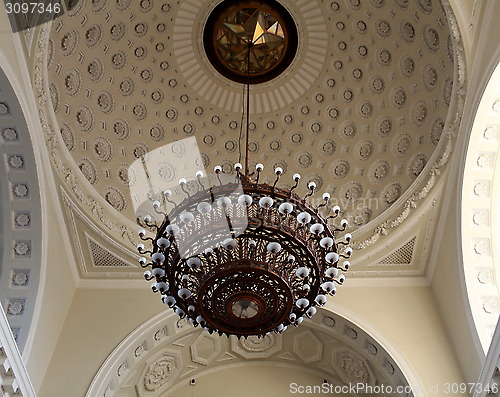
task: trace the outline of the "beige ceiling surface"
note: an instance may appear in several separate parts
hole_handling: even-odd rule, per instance
[[[437,1],[347,0],[343,1],[305,1],[283,2],[296,21],[299,32],[299,44],[296,58],[285,74],[270,82],[252,88],[252,117],[250,143],[251,163],[263,162],[268,170],[280,165],[285,171],[284,182],[296,172],[317,183],[320,191],[334,192],[355,226],[364,225],[392,205],[411,185],[429,161],[438,143],[446,118],[453,85],[452,45],[445,13]],[[133,161],[160,146],[194,136],[202,154],[200,166],[210,170],[219,163],[227,172],[238,159],[238,140],[241,118],[241,86],[222,78],[206,61],[200,37],[206,17],[217,2],[195,0],[172,3],[154,0],[132,1],[82,0],[68,13],[52,24],[47,57],[49,91],[65,154],[82,178],[81,187],[92,197],[102,197],[106,202],[104,212],[118,212],[133,221],[134,212],[129,191],[131,185],[139,183],[127,169]],[[171,147],[158,171],[167,185],[184,176],[175,166],[176,159],[184,149],[180,143]]]

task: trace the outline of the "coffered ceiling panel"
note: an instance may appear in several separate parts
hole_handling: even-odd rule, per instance
[[[306,180],[316,181],[319,192],[330,191],[354,229],[374,230],[391,207],[401,204],[424,180],[446,145],[443,138],[454,87],[454,45],[446,13],[439,1],[372,0],[300,1],[281,1],[298,26],[297,54],[283,74],[265,83],[252,85],[250,97],[250,166],[261,161],[265,166],[264,179],[271,180],[273,168],[280,166],[286,171],[280,182],[291,186],[292,174],[299,171]],[[203,47],[203,33],[208,16],[219,2],[195,0],[172,2],[153,0],[81,0],[68,12],[39,33],[43,62],[37,70],[46,70],[38,80],[47,92],[51,109],[43,109],[51,120],[54,133],[47,141],[63,186],[76,197],[82,210],[94,218],[103,230],[121,236],[131,246],[137,206],[132,200],[130,189],[148,185],[128,170],[131,164],[156,149],[175,142],[164,155],[162,166],[152,170],[168,189],[182,177],[194,177],[181,172],[178,158],[185,153],[184,139],[194,136],[200,154],[197,166],[209,173],[218,164],[228,173],[241,158],[238,145],[244,128],[242,114],[243,86],[220,75],[210,63]]]

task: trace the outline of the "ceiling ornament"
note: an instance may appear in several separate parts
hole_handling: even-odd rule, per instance
[[[370,14],[372,3],[362,3],[356,11],[343,3],[321,5],[309,11],[306,1],[289,6],[288,12],[297,20],[300,35],[296,56],[287,75],[287,82],[303,78],[303,86],[293,84],[273,91],[269,86],[284,87],[281,76],[252,90],[256,112],[250,150],[258,160],[287,169],[297,169],[299,159],[303,159],[305,177],[321,177],[325,189],[331,193],[351,181],[361,184],[365,193],[380,198],[386,190],[391,192],[389,200],[360,217],[349,208],[345,215],[350,221],[355,217],[372,222],[360,228],[362,244],[369,247],[384,232],[402,223],[407,217],[393,214],[403,210],[407,215],[405,200],[414,193],[422,199],[421,189],[431,176],[430,170],[447,147],[448,131],[437,119],[457,125],[455,94],[449,105],[450,117],[445,116],[452,86],[459,96],[463,93],[463,67],[460,38],[447,2],[443,3],[446,15],[437,7],[414,22],[412,2],[392,7],[396,14],[394,19]],[[90,2],[81,2],[79,13],[90,21],[82,28],[78,19],[68,14],[52,24],[40,27],[34,76],[35,88],[49,152],[65,186],[80,202],[85,211],[105,230],[117,238],[135,241],[130,220],[133,206],[126,192],[129,185],[122,168],[146,150],[153,150],[161,144],[159,124],[164,127],[164,139],[169,141],[193,134],[202,141],[202,159],[205,166],[213,167],[217,153],[230,153],[226,141],[232,130],[240,127],[237,116],[226,106],[230,103],[241,109],[235,87],[215,78],[213,72],[205,68],[199,42],[192,38],[200,32],[186,31],[183,23],[202,27],[207,16],[206,3],[201,2],[200,14],[186,12],[187,2],[165,6],[156,1],[150,12],[136,12],[142,19],[128,23],[126,16],[138,7],[133,1],[122,10],[117,3],[109,2],[103,10],[93,12]],[[114,147],[125,149],[113,151],[109,162],[101,162],[93,150],[93,141],[100,136],[107,138]],[[390,180],[368,179],[368,171],[371,165],[383,159],[389,162]],[[418,153],[425,153],[428,162],[415,182],[407,173],[409,162]],[[426,103],[428,112],[421,127],[415,127],[412,116],[413,103],[420,99]],[[439,34],[439,50],[432,53],[422,34],[426,25],[431,25]],[[105,21],[109,13],[110,27],[123,20],[127,28],[124,37],[113,41]],[[405,156],[395,149],[399,134],[411,132],[411,147]],[[58,113],[54,115],[51,102],[43,103],[50,82],[57,85]],[[389,21],[390,33],[388,37],[370,38],[370,31],[382,20]],[[94,25],[100,25],[102,36],[94,47],[88,47],[85,32]],[[392,106],[394,87],[403,88],[407,98],[402,110]],[[416,33],[412,43],[404,40],[402,21],[410,21]],[[345,162],[339,169],[341,177],[331,179],[332,155]],[[111,184],[128,202],[117,204],[117,194],[107,194],[114,207],[103,195]],[[146,107],[145,119],[137,120],[133,115],[133,105],[141,103]],[[311,145],[312,162],[298,154],[306,143]],[[106,90],[113,96],[102,95],[101,106],[114,102],[108,114],[99,107],[98,96]],[[405,70],[402,60],[411,55],[409,44],[423,57],[413,57]],[[71,42],[74,28],[79,36],[73,41],[78,48],[70,53],[63,51]],[[140,23],[148,25],[147,36],[138,36],[135,26]],[[460,64],[455,63],[457,81],[450,79],[454,51]],[[274,134],[281,144],[275,152],[267,142]],[[359,31],[353,29],[341,16],[348,11]],[[173,19],[161,34],[161,22],[152,17]],[[320,60],[310,49],[316,49],[329,57]],[[269,97],[270,92],[288,92],[284,97]],[[355,127],[344,129],[343,122],[354,121]],[[376,9],[377,15],[389,10],[386,6]],[[78,166],[85,160],[87,176]],[[360,140],[372,142],[363,146],[356,146]],[[377,228],[388,219],[389,227]],[[338,38],[329,43],[330,32]],[[279,136],[284,127],[291,133]],[[393,115],[404,113],[405,121]],[[171,42],[160,39],[170,34]],[[309,58],[317,61],[312,65],[306,63]],[[361,21],[368,27],[363,34]],[[130,47],[118,45],[130,41]],[[418,141],[412,132],[424,138]],[[272,178],[264,172],[264,181]],[[89,175],[94,184],[86,183]],[[445,23],[442,28],[435,18]],[[351,139],[344,135],[355,132]],[[229,161],[225,169],[235,165]],[[207,80],[207,87],[198,85]],[[97,176],[88,172],[97,169]]]
[[[33,126],[29,111],[25,113],[15,90],[15,77],[9,73],[10,68],[0,68],[0,85],[2,89],[0,93],[0,155],[4,160],[0,166],[0,255],[2,259],[0,283],[0,299],[7,314],[10,327],[20,351],[26,353],[29,349],[32,342],[30,328],[35,311],[40,275],[45,266],[44,256],[42,254],[42,245],[39,237],[43,232],[41,197],[36,158],[33,148],[34,143],[29,133]]]
[[[275,11],[272,3],[261,1],[239,4],[235,10],[232,0],[218,6],[213,13],[223,15],[222,22],[240,35],[236,41],[239,51],[246,49],[246,56],[236,53],[235,60],[228,61],[227,67],[236,67],[247,75],[245,107],[241,119],[246,119],[245,143],[243,147],[234,141],[232,152],[239,145],[239,160],[244,159],[244,166],[238,162],[234,166],[236,175],[225,173],[223,167],[215,166],[213,178],[205,176],[203,171],[197,171],[195,176],[183,171],[179,184],[181,193],[176,195],[171,189],[158,194],[154,190],[158,186],[150,176],[155,159],[137,161],[136,173],[140,172],[138,168],[144,168],[145,186],[149,187],[146,197],[139,197],[139,203],[151,199],[153,209],[159,216],[159,221],[147,214],[142,221],[154,233],[151,238],[144,229],[139,232],[139,237],[148,244],[138,244],[141,266],[148,269],[144,274],[146,280],[153,281],[152,290],[160,293],[163,302],[170,307],[182,318],[186,317],[195,326],[201,326],[211,333],[241,336],[264,336],[271,332],[281,333],[290,325],[298,326],[305,316],[312,317],[317,311],[316,307],[326,304],[326,296],[335,294],[337,286],[343,284],[345,277],[342,273],[347,271],[352,250],[349,246],[351,233],[340,237],[338,232],[344,232],[348,224],[346,219],[338,220],[341,211],[339,206],[330,204],[330,193],[324,193],[321,201],[315,205],[311,203],[318,184],[311,180],[307,185],[308,193],[302,196],[295,192],[301,178],[300,174],[293,174],[293,187],[279,187],[278,183],[284,171],[281,167],[274,167],[275,179],[273,185],[261,181],[262,164],[257,164],[254,171],[249,168],[250,102],[250,80],[253,72],[262,76],[267,72],[261,67],[274,57],[276,48],[270,46],[256,47],[266,40],[269,30],[284,36],[275,17],[271,17]],[[305,167],[312,161],[308,152],[300,153],[299,164]],[[182,146],[182,154],[192,147],[180,141],[175,145]],[[246,24],[251,19],[252,34],[248,35]],[[217,31],[216,37],[221,39],[229,33]],[[278,71],[280,67],[279,60],[270,67]],[[271,148],[277,143],[271,139]],[[246,61],[246,68],[239,63]],[[242,141],[242,130],[238,141]]]
[[[454,71],[453,96],[449,103],[450,111],[446,125],[440,117],[433,120],[431,131],[431,138],[433,146],[438,143],[442,150],[432,156],[432,165],[428,173],[422,172],[417,176],[418,168],[422,171],[426,168],[422,164],[426,156],[421,153],[414,157],[408,172],[409,176],[416,179],[421,187],[404,202],[401,212],[396,217],[388,219],[376,228],[371,236],[363,241],[356,241],[353,245],[353,249],[363,249],[375,243],[381,236],[386,235],[393,229],[401,225],[418,205],[423,200],[429,195],[436,183],[439,176],[448,162],[454,147],[462,117],[465,103],[466,85],[465,54],[458,24],[451,7],[447,1],[443,1],[442,5],[448,21],[452,40],[448,40],[453,46],[453,58]],[[382,205],[390,205],[390,201],[394,202],[395,196],[401,194],[401,185],[393,183],[385,188],[382,194],[384,198]],[[448,78],[443,85],[443,89],[451,91]]]
[[[237,81],[241,83],[260,83],[271,80],[283,72],[291,63],[296,53],[298,40],[296,26],[288,11],[278,2],[224,0],[210,14],[204,30],[204,46],[208,57],[213,66],[223,75],[231,80]],[[249,51],[249,63],[247,60]]]
[[[289,370],[306,368],[334,384],[347,384],[357,379],[375,385],[380,384],[391,385],[394,389],[399,385],[407,386],[414,378],[412,370],[404,367],[404,360],[398,360],[381,345],[391,345],[377,340],[366,331],[341,317],[322,308],[314,318],[283,334],[270,334],[264,338],[249,337],[245,339],[229,338],[217,338],[197,328],[176,326],[176,315],[161,313],[141,325],[118,345],[101,366],[85,396],[105,396],[118,395],[135,384],[140,393],[148,392],[146,388],[156,388],[156,393],[174,392],[193,379],[200,379],[204,374],[226,369],[247,360],[265,360],[272,365],[285,365]],[[410,383],[416,389],[417,383]]]

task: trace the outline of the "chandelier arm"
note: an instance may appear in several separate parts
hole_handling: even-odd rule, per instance
[[[281,174],[281,172],[276,172],[276,178],[272,187],[272,193],[274,193],[276,186],[276,185],[278,182],[280,178]]]
[[[156,228],[156,224],[151,222],[145,217],[144,222],[145,225],[151,228]]]
[[[201,190],[199,190],[199,192],[202,191],[206,190],[202,182],[202,180],[201,176],[197,176],[197,179],[199,184],[201,188]]]
[[[181,190],[186,194],[187,198],[190,198],[191,197],[189,193],[185,188],[186,184],[187,185],[186,183],[182,183],[181,185],[180,183]]]
[[[289,198],[291,198],[293,193],[293,189],[294,191],[298,186],[300,179],[301,178],[297,178],[296,177],[294,186],[291,187],[289,194]]]
[[[169,199],[169,196],[165,195],[164,194],[165,200],[165,201],[173,205],[175,210],[176,208],[177,210],[177,204],[173,201]]]
[[[152,264],[154,263],[150,262],[148,263],[141,264],[142,269],[143,268],[146,268],[151,266],[152,268]]]
[[[163,215],[165,218],[167,215],[167,213],[162,211],[158,209],[160,207],[153,206],[154,211],[158,214],[161,215]],[[154,227],[158,228],[157,227],[155,223],[153,227]]]
[[[219,182],[219,186],[222,186],[222,182],[220,178],[220,172],[218,169],[216,172],[216,176]],[[212,197],[213,199],[213,194]],[[213,201],[215,201],[214,199]]]
[[[323,203],[319,205],[317,205],[319,206],[315,208],[317,212],[318,210],[319,212],[320,208],[322,208],[327,206],[329,202],[329,198],[328,198],[326,199],[325,199],[324,203]],[[325,216],[327,215],[326,213]]]
[[[310,192],[301,200],[305,203],[307,198],[311,197],[314,193],[315,192],[315,188],[311,187],[310,190]]]

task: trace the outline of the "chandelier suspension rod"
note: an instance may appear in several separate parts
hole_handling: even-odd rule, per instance
[[[252,45],[251,41],[248,42],[247,61],[247,76],[246,89],[247,87],[246,94],[246,126],[245,149],[245,175],[248,176],[249,174],[248,160],[249,154],[249,124],[250,102],[249,104],[250,98],[250,91],[249,93],[250,87],[250,49]]]

